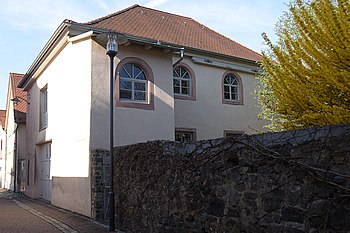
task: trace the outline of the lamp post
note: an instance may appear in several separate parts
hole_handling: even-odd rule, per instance
[[[106,51],[107,49],[106,53],[110,58],[110,180],[109,203],[109,231],[115,231],[115,199],[113,178],[114,170],[114,164],[113,141],[113,108],[114,104],[113,102],[114,92],[113,90],[114,82],[113,76],[114,70],[113,66],[114,62],[114,58],[117,54],[118,50],[118,45],[116,39],[116,35],[110,34],[108,36],[108,41]]]

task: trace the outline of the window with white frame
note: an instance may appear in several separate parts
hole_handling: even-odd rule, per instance
[[[154,78],[152,70],[149,64],[143,60],[139,58],[133,57],[126,57],[119,62],[116,69],[116,106],[126,108],[133,108],[145,110],[154,110]]]
[[[225,76],[224,81],[224,96],[225,100],[229,100],[238,101],[239,99],[239,86],[237,78],[232,74],[229,74]]]
[[[47,128],[48,124],[48,101],[47,86],[40,90],[40,120],[39,124],[40,130]]]
[[[173,69],[173,84],[174,94],[176,95],[191,96],[192,94],[192,78],[190,72],[185,67],[181,66],[178,66]]]
[[[147,100],[147,79],[145,71],[139,66],[138,65],[129,63],[130,64],[125,64],[121,69],[119,75],[119,82],[120,100],[125,100],[138,101],[142,102]]]
[[[195,101],[196,99],[196,87],[195,74],[191,67],[185,63],[181,62],[177,65],[177,66],[173,68],[173,87],[174,97],[175,99],[190,100]]]
[[[242,81],[239,75],[234,72],[230,71],[229,71],[224,74],[222,81],[222,99],[224,104],[241,105],[243,105],[243,86]]]

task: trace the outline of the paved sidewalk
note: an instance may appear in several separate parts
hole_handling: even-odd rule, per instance
[[[42,201],[29,198],[21,194],[14,193],[6,190],[0,189],[0,232],[13,233],[29,232],[38,233],[47,232],[58,233],[62,232],[69,233],[74,233],[78,232],[85,233],[96,233],[109,232],[108,227],[94,221],[78,214],[52,206]]]

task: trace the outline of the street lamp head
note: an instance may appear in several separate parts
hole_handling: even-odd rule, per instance
[[[117,39],[116,41],[117,37],[118,36],[111,34],[110,34],[106,37],[108,37],[107,48],[106,47],[107,52],[106,52],[108,56],[112,57],[116,56],[116,55],[118,52],[118,48]]]
[[[16,95],[13,99],[10,100],[12,101],[14,105],[18,105],[18,104],[20,101]]]
[[[20,101],[21,103],[22,99],[24,101],[29,105],[30,103],[25,99],[19,96],[15,96],[13,99],[9,99],[13,102],[14,105],[18,105]]]

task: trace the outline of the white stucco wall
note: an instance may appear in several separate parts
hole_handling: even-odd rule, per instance
[[[40,173],[39,160],[37,151],[38,147],[38,143],[42,143],[46,141],[51,140],[51,137],[43,132],[39,132],[39,111],[40,107],[39,103],[40,92],[39,94],[40,89],[46,85],[47,81],[42,80],[45,78],[39,78],[39,83],[35,83],[28,91],[27,89],[28,97],[28,102],[31,104],[27,105],[26,123],[27,121],[26,142],[26,158],[29,162],[28,173],[29,185],[26,185],[26,189],[25,194],[29,196],[37,199],[40,195],[39,191],[40,191],[39,177],[38,174]]]
[[[253,74],[237,71],[243,83],[243,105],[231,105],[222,103],[222,78],[227,69],[193,63],[188,56],[182,61],[192,68],[196,78],[196,101],[173,99],[172,66],[179,58],[171,53],[165,53],[157,49],[145,50],[142,46],[134,45],[128,46],[119,46],[120,50],[115,61],[114,69],[120,60],[127,57],[135,57],[143,59],[151,66],[155,79],[155,110],[144,110],[118,107],[114,107],[114,129],[115,145],[123,145],[158,139],[173,140],[175,128],[196,128],[197,140],[212,138],[223,137],[225,130],[232,131],[239,131],[250,134],[262,131],[265,123],[258,119],[259,108],[255,99],[252,94],[256,85],[256,80]],[[105,53],[105,49],[96,43],[93,50],[92,87],[92,100],[91,145],[92,149],[102,148],[109,149],[109,59]],[[231,62],[226,59],[221,62]],[[219,57],[215,59],[220,61]]]
[[[6,133],[3,129],[3,127],[0,123],[0,139],[2,142],[2,147],[0,151],[1,155],[0,162],[0,188],[4,188],[4,184],[5,174],[4,176],[5,168],[4,163],[5,159],[5,155],[6,149],[5,151],[6,145]]]
[[[154,48],[147,50],[141,46],[135,45],[119,46],[119,51],[115,60],[115,69],[119,61],[127,57],[134,57],[142,59],[151,67],[154,77],[154,110],[145,110],[132,108],[118,107],[114,107],[114,145],[123,145],[160,139],[169,140],[174,140],[174,105],[172,85],[172,54],[163,52],[162,50]],[[102,148],[109,149],[109,57],[107,57],[105,48],[96,43],[93,45],[92,96],[91,149],[97,149]]]
[[[27,154],[31,159],[31,178],[36,177],[27,188],[29,195],[36,197],[40,195],[39,169],[40,162],[38,148],[42,143],[52,142],[51,149],[51,176],[58,177],[62,177],[85,178],[89,177],[89,155],[90,115],[91,103],[90,99],[91,87],[91,39],[86,39],[75,42],[69,42],[46,67],[40,67],[41,72],[36,72],[37,80],[28,92],[30,96],[30,106],[27,112],[27,123],[28,127],[27,134]],[[90,182],[83,182],[75,185],[76,192],[63,202],[66,203],[65,207],[72,207],[69,209],[89,216],[91,211],[91,205],[90,201],[84,206],[84,211],[79,208],[75,208],[77,200],[83,195],[90,200],[90,193],[84,190],[90,190]],[[40,95],[40,90],[47,85],[48,96],[48,127],[43,130],[39,131]],[[51,204],[60,206],[61,200],[54,197]],[[54,193],[51,196],[59,197],[63,197]],[[68,185],[61,184],[61,187],[71,187]],[[51,190],[55,192],[57,189]]]
[[[187,56],[182,62],[190,66],[195,74],[196,84],[196,101],[175,99],[175,128],[195,128],[197,132],[197,140],[213,138],[223,137],[224,130],[238,131],[242,131],[249,134],[254,133],[263,129],[264,122],[258,119],[259,108],[256,107],[257,103],[252,94],[256,84],[256,80],[254,75],[237,71],[243,83],[243,105],[231,105],[222,103],[222,78],[227,69],[193,63]],[[178,60],[175,56],[174,61]]]
[[[90,206],[91,200],[91,196],[87,194],[91,193],[90,184],[90,179],[86,177],[53,177],[52,184],[52,201],[55,205],[65,209],[71,210],[80,214],[91,217],[91,211],[85,207]]]
[[[6,136],[6,149],[4,161],[4,188],[14,190],[15,166],[15,150],[16,132],[17,124],[15,124],[13,103],[12,101],[8,101],[7,108],[6,129],[7,133]],[[11,95],[9,98],[13,98]],[[9,90],[11,90],[10,87]]]

